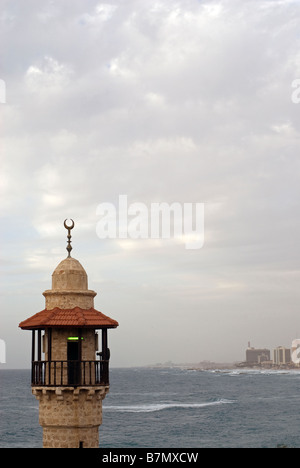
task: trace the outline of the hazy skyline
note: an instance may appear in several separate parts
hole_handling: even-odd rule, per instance
[[[0,0],[0,78],[6,85],[6,103],[0,102],[1,162],[1,301],[0,338],[6,342],[6,367],[30,367],[31,333],[18,329],[19,322],[44,309],[43,291],[51,287],[51,275],[57,265],[66,255],[66,231],[63,226],[64,219],[73,218],[76,226],[72,233],[72,256],[81,262],[88,274],[90,289],[96,290],[95,308],[119,321],[119,328],[108,333],[112,366],[140,365],[167,361],[182,362],[243,360],[248,341],[255,347],[291,346],[292,339],[299,337],[300,272],[299,267],[299,169],[300,105],[292,101],[293,82],[300,78],[299,2],[290,0],[167,0],[161,1],[119,0],[102,2],[91,0]],[[98,220],[97,207],[105,202],[117,205],[120,195],[126,195],[129,203],[204,203],[205,235],[203,248],[190,251],[177,239],[99,239],[96,232]]]

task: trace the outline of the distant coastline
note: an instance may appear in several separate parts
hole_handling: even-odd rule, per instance
[[[269,362],[267,363],[260,363],[262,364],[254,363],[255,364],[244,362],[223,362],[203,361],[196,363],[174,363],[170,361],[163,363],[158,363],[151,365],[145,366],[151,368],[176,368],[190,370],[227,370],[242,369],[249,370],[253,369],[254,370],[300,370],[300,367],[292,363],[284,365],[277,365]]]

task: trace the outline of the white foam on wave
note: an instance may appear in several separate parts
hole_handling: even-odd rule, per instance
[[[170,403],[157,403],[136,405],[118,406],[120,405],[107,406],[103,406],[103,411],[126,412],[132,412],[136,413],[145,412],[153,412],[160,411],[168,409],[175,408],[193,409],[219,405],[226,404],[231,404],[235,402],[232,400],[221,399],[216,401],[211,402],[197,403],[182,403],[178,402]]]
[[[225,374],[231,376],[250,375],[284,375],[282,374],[294,375],[298,376],[300,374],[299,370],[287,369],[253,369],[243,368],[241,369],[234,369],[236,370],[228,369],[219,369],[204,371],[207,372],[217,374]]]

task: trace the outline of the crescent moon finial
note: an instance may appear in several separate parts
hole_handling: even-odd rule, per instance
[[[68,234],[67,236],[68,240],[68,244],[66,248],[66,249],[68,252],[68,257],[72,257],[71,256],[70,254],[72,249],[71,242],[71,236],[70,231],[74,228],[75,224],[73,220],[71,219],[72,224],[69,227],[66,222],[67,220],[66,218],[64,222],[64,227],[68,230]]]
[[[72,224],[73,225],[69,226],[66,224],[67,219],[65,219],[64,223],[64,227],[68,230],[70,230],[74,228],[75,224],[73,220],[71,218]]]

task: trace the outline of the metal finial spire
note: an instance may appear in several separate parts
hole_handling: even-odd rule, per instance
[[[69,226],[66,224],[67,218],[64,222],[64,227],[68,230],[68,234],[67,236],[68,240],[68,244],[66,248],[66,249],[68,252],[68,257],[71,257],[70,253],[71,253],[72,248],[71,243],[71,236],[70,232],[74,227],[75,224],[73,220],[71,218],[72,224],[73,225]]]

